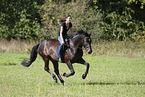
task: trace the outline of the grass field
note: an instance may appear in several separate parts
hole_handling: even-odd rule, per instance
[[[5,52],[7,53],[0,53],[0,96],[3,97],[25,97],[23,96],[32,97],[58,97],[56,96],[63,97],[84,97],[111,96],[109,97],[116,96],[114,97],[122,96],[127,97],[125,96],[136,97],[145,97],[145,58],[140,57],[138,58],[117,57],[97,56],[91,56],[85,55],[84,58],[88,62],[90,63],[90,70],[88,75],[86,79],[84,81],[81,77],[82,75],[85,71],[85,66],[77,64],[74,64],[75,74],[75,75],[69,78],[67,78],[63,77],[63,78],[67,84],[67,86],[63,86],[58,80],[57,84],[53,82],[53,80],[49,74],[43,69],[44,64],[40,57],[38,57],[36,61],[28,68],[24,67],[20,64],[23,59],[29,57],[29,54],[19,53],[11,53]],[[65,64],[60,64],[60,73],[66,72],[70,72]],[[51,63],[50,62],[50,68],[53,72],[53,68]]]

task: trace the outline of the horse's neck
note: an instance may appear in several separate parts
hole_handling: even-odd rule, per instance
[[[82,53],[83,52],[79,50],[82,50],[82,45],[83,37],[81,36],[74,36],[71,40],[70,38],[70,43],[69,41],[70,47],[67,51],[67,52],[71,59],[72,59],[77,55],[81,55],[78,53]],[[76,55],[76,53],[77,53],[77,54]]]
[[[70,42],[70,47],[74,49],[76,49],[80,48],[83,41],[84,36],[82,35],[76,35],[78,36],[74,36],[73,40],[72,38]]]

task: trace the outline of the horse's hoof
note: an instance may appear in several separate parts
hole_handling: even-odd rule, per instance
[[[62,76],[65,76],[66,74],[67,73],[63,73]]]
[[[57,79],[55,75],[53,77],[54,82],[57,83]]]
[[[64,81],[63,86],[67,86],[67,85]]]
[[[57,83],[57,79],[58,78],[54,79],[54,82]]]
[[[86,75],[84,73],[82,76],[82,79],[85,79],[86,77]]]

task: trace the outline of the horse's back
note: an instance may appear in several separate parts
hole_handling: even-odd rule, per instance
[[[45,40],[48,46],[55,46],[56,47],[60,45],[60,42],[56,39],[49,39]]]
[[[48,55],[52,57],[53,58],[57,56],[56,52],[57,52],[60,45],[60,42],[56,39],[46,39],[48,40],[44,40],[41,44],[40,42],[39,51],[38,49],[39,54],[44,55]]]

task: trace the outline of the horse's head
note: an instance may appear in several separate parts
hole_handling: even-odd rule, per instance
[[[90,35],[91,37],[91,33],[89,34],[86,32],[82,30],[78,31],[73,34],[74,38],[73,37],[75,46],[77,44],[82,47],[84,47],[87,51],[88,54],[91,54],[92,52],[91,43],[92,41]]]
[[[92,53],[92,49],[91,44],[92,41],[90,35],[91,37],[91,32],[89,35],[86,31],[85,33],[85,37],[84,37],[82,46],[86,49],[88,54],[91,54]]]

